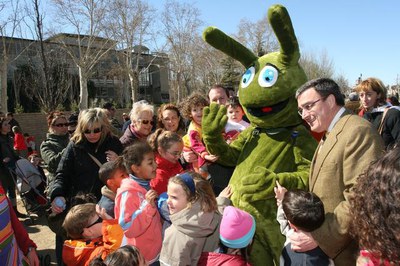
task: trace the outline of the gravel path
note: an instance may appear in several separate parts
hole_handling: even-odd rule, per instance
[[[55,261],[55,234],[48,228],[47,223],[46,217],[43,215],[39,216],[35,214],[32,214],[33,224],[31,222],[29,218],[20,218],[20,220],[24,225],[31,239],[35,242],[38,247],[37,251],[39,256],[43,256],[50,255],[51,257],[51,265],[56,265]],[[25,209],[21,200],[19,198],[18,203],[18,208],[19,212],[26,214]],[[48,266],[41,262],[41,266]]]

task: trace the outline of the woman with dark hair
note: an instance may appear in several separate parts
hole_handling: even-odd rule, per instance
[[[9,134],[11,130],[10,128],[9,121],[4,117],[0,119],[0,123],[1,127],[0,132],[0,182],[2,183],[3,187],[7,193],[10,200],[12,204],[14,210],[17,215],[21,217],[25,216],[18,212],[17,207],[16,195],[15,190],[15,179],[11,173],[8,168],[15,169],[15,164],[19,157],[15,152],[13,148],[13,140]]]
[[[178,107],[173,104],[169,103],[165,104],[164,104],[158,109],[157,120],[157,128],[161,128],[170,131],[178,133],[181,136],[185,135],[185,125],[182,117],[178,108]]]
[[[400,147],[396,147],[370,166],[366,172],[358,178],[358,182],[354,187],[354,197],[350,198],[351,208],[350,208],[352,223],[351,230],[352,234],[359,242],[361,249],[357,265],[400,265],[400,253],[399,249],[400,245]]]
[[[48,173],[48,177],[49,184],[54,181],[57,168],[64,150],[67,147],[69,140],[68,128],[69,124],[65,115],[61,112],[57,111],[54,111],[49,113],[47,117],[48,131],[46,138],[42,143],[40,147],[40,152],[43,160],[47,166]]]

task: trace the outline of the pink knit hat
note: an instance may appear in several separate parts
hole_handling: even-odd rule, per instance
[[[222,243],[227,247],[234,248],[243,248],[248,246],[253,238],[255,233],[256,225],[255,221],[252,215],[246,212],[231,206],[227,206],[224,210],[222,219],[220,227],[220,239]]]

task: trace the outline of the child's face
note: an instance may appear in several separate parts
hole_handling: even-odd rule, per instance
[[[191,108],[191,117],[193,121],[199,125],[201,125],[203,112],[204,106],[196,106]]]
[[[181,185],[174,183],[169,183],[168,185],[167,192],[168,196],[167,205],[168,205],[170,214],[173,214],[178,212],[186,208],[189,202],[188,203],[188,198],[186,193],[183,189]]]
[[[122,180],[128,176],[125,170],[123,169],[116,169],[113,175],[107,181],[107,185],[110,190],[114,192],[116,192],[119,187],[120,187]]]
[[[40,163],[40,158],[36,157],[32,157],[30,161],[33,165],[38,166]]]
[[[179,159],[181,156],[183,149],[184,145],[183,142],[174,142],[169,149],[165,150],[160,147],[159,148],[159,154],[165,159],[173,163],[176,163]]]
[[[156,172],[157,164],[155,163],[154,154],[155,153],[151,152],[144,155],[144,158],[140,165],[132,165],[131,168],[135,176],[142,179],[146,180],[150,180],[154,178],[156,176]]]
[[[84,239],[94,239],[99,237],[102,236],[102,220],[98,215],[97,213],[90,218],[88,222],[88,226],[83,229],[82,235]]]
[[[239,123],[242,120],[244,113],[241,107],[236,107],[232,108],[230,105],[227,109],[227,115],[229,120],[232,121]]]

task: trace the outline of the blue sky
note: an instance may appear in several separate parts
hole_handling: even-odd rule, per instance
[[[334,64],[336,73],[344,76],[349,80],[349,85],[353,85],[361,73],[363,78],[372,76],[382,79],[385,84],[392,85],[400,82],[400,21],[399,17],[400,11],[400,0],[383,0],[379,1],[365,0],[338,0],[334,1],[312,0],[283,0],[279,2],[267,0],[232,0],[228,1],[218,0],[178,0],[196,6],[200,10],[205,26],[216,26],[229,34],[237,32],[237,27],[242,17],[254,22],[260,20],[267,12],[268,7],[274,4],[279,3],[286,6],[292,19],[296,34],[302,51],[312,51],[318,55],[325,51]],[[165,0],[148,0],[150,4],[161,11]],[[45,4],[51,0],[41,0],[47,12],[46,20],[51,22],[51,15]]]
[[[399,17],[400,11],[400,1],[396,0],[373,1],[369,0],[347,0],[325,1],[309,0],[303,1],[295,0],[279,1],[253,0],[243,1],[233,0],[229,1],[213,0],[181,1],[191,3],[200,9],[202,18],[206,26],[216,26],[227,33],[233,33],[237,31],[237,25],[242,18],[246,18],[251,21],[257,21],[265,15],[269,6],[279,3],[285,6],[288,10],[298,39],[301,46],[301,50],[321,52],[325,50],[334,63],[337,74],[341,74],[347,78],[350,85],[354,85],[355,80],[362,74],[363,79],[372,76],[382,79],[385,84],[395,85],[398,77],[400,84],[400,21]],[[150,0],[151,4],[160,9],[164,0]]]

